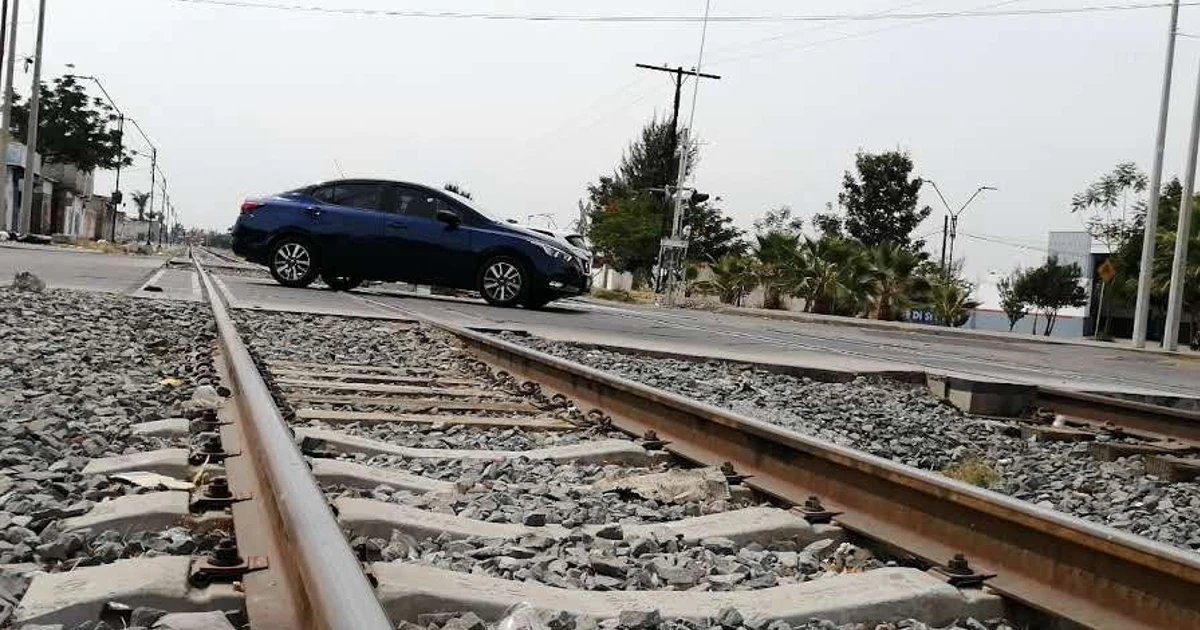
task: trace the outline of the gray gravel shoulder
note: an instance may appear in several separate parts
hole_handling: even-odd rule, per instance
[[[81,473],[89,459],[186,445],[186,441],[133,434],[132,424],[181,416],[198,387],[216,385],[211,358],[213,331],[210,314],[200,304],[140,299],[97,293],[52,290],[43,292],[0,290],[0,409],[0,564],[34,563],[44,570],[59,571],[141,555],[189,554],[215,543],[208,535],[196,536],[184,528],[147,532],[90,531],[62,533],[60,519],[83,514],[100,501],[150,491],[103,477]],[[5,579],[17,579],[8,571]]]
[[[525,337],[509,336],[509,340],[669,391],[924,470],[944,472],[965,464],[981,467],[991,479],[985,487],[1010,496],[1187,549],[1200,550],[1200,483],[1170,483],[1146,472],[1141,457],[1122,458],[1114,462],[1099,462],[1088,456],[1086,443],[1029,442],[1000,434],[992,423],[968,416],[934,399],[920,386],[863,377],[848,383],[831,383],[767,372],[724,362],[642,357]]]

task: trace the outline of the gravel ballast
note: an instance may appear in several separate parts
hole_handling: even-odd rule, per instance
[[[65,534],[59,525],[62,519],[83,514],[104,500],[151,490],[81,472],[90,459],[186,445],[186,441],[136,435],[129,430],[133,424],[182,416],[198,387],[216,385],[211,360],[213,329],[207,308],[190,303],[140,299],[97,293],[52,290],[43,292],[0,289],[0,397],[0,564],[33,563],[44,570],[59,571],[142,555],[190,554],[211,546],[210,535],[196,536],[182,528],[148,532],[85,531]]]
[[[507,334],[506,339],[573,361],[739,413],[921,469],[943,472],[965,464],[984,470],[988,489],[1189,550],[1200,550],[1200,483],[1171,483],[1146,473],[1141,457],[1130,457],[1103,463],[1088,456],[1086,443],[1033,442],[1002,435],[993,423],[968,416],[934,398],[921,386],[863,377],[847,383],[832,383],[773,373],[729,363],[645,357]]]

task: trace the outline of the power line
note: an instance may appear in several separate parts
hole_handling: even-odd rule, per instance
[[[714,61],[712,65],[718,65],[736,61],[744,61],[791,50],[808,50],[826,44],[865,37],[889,31],[921,25],[939,19],[935,17],[926,17],[921,19],[904,21],[874,29],[855,33],[846,34],[813,42],[805,43],[774,49],[731,56]],[[976,15],[981,15],[988,11],[997,7],[1013,4],[1022,0],[1001,0],[993,3],[983,5],[967,12]],[[879,17],[883,19],[893,17],[895,13]]]
[[[960,230],[958,234],[972,239],[985,242],[1002,245],[1025,250],[1048,254],[1064,254],[1089,256],[1093,253],[1090,251],[1085,251],[1058,249],[1053,250],[1043,247],[1024,244],[1010,238],[995,236],[975,234],[968,233]]]
[[[829,22],[811,26],[742,43],[737,45],[722,47],[714,51],[715,58],[719,59],[721,54],[738,51],[743,51],[749,48],[764,44],[795,37],[804,34],[827,30],[836,26],[837,22]],[[929,0],[915,0],[875,12],[870,15],[884,16],[925,3]]]
[[[252,2],[245,0],[163,0],[183,4],[270,10],[332,15],[523,22],[630,23],[698,23],[702,18],[692,15],[613,15],[457,12],[449,11],[419,11],[363,8],[339,8],[305,4]],[[940,11],[884,14],[874,13],[852,14],[770,15],[725,15],[711,16],[708,21],[730,23],[816,22],[949,19],[1081,14],[1163,8],[1171,5],[1167,2],[1109,4],[1084,7],[1066,7],[999,10]],[[1180,3],[1184,6],[1200,6],[1198,0]]]

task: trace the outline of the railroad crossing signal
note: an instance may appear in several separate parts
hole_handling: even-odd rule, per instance
[[[1105,260],[1099,267],[1097,271],[1100,277],[1105,284],[1113,280],[1117,274],[1117,270],[1110,260]]]

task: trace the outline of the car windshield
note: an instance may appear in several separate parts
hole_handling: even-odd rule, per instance
[[[506,220],[490,210],[483,207],[476,201],[457,195],[452,194],[451,197],[457,202],[467,207],[490,221],[497,223],[504,223]]]

